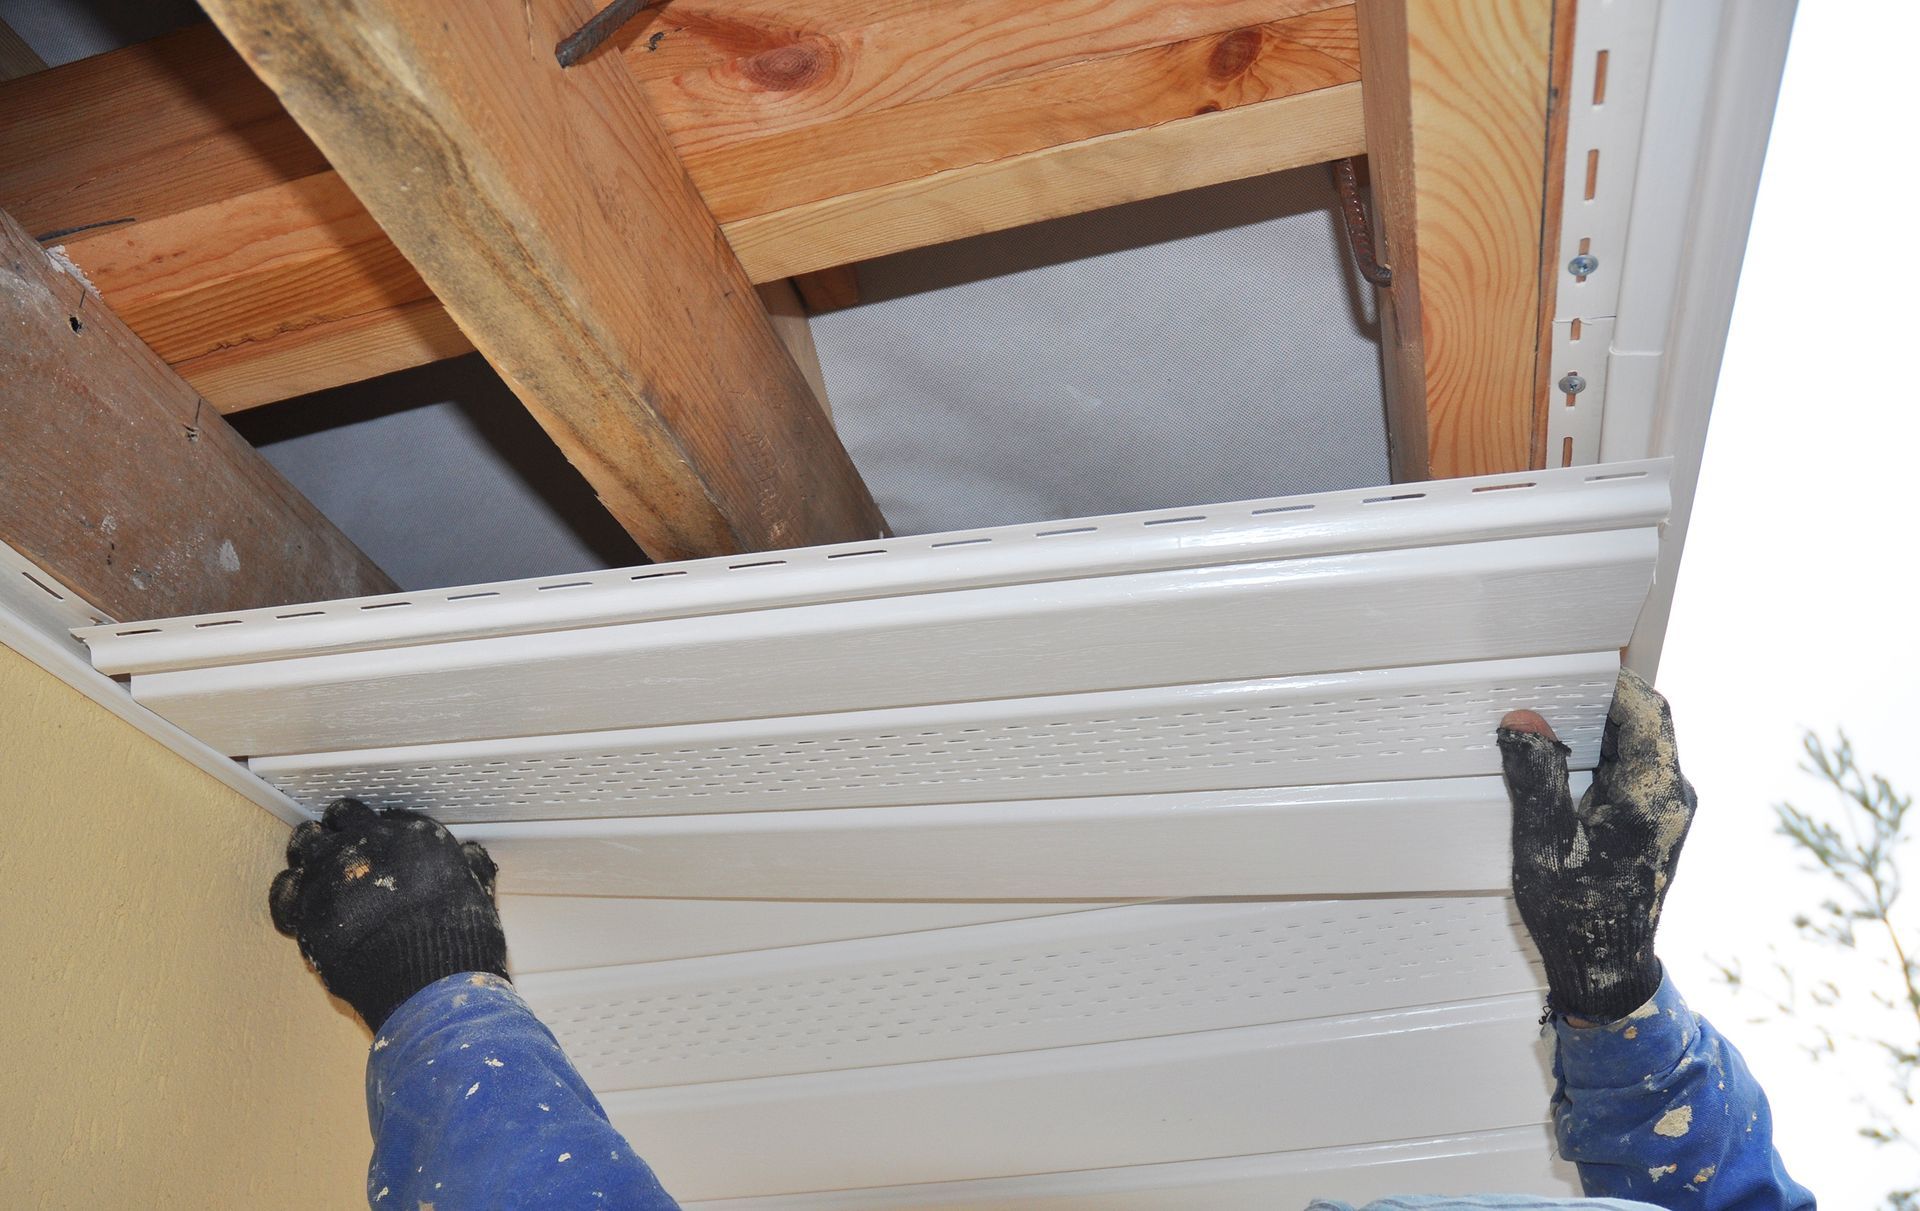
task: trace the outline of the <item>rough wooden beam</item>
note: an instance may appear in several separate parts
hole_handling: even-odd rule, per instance
[[[752,242],[749,276],[766,283],[821,264],[811,246],[821,237],[849,260],[983,230],[966,209],[984,201],[997,228],[1079,210],[1283,167],[1359,148],[1358,53],[1352,5],[1341,0],[1209,0],[1206,4],[1009,0],[929,7],[924,0],[678,0],[637,19],[603,58],[622,60],[651,101],[675,114],[670,135],[728,238]],[[214,29],[201,27],[0,88],[0,198],[34,234],[85,226],[64,238],[68,252],[135,329],[221,409],[244,408],[465,351],[465,337],[308,139]],[[1140,134],[1131,160],[1107,140]],[[1310,105],[1269,109],[1274,102],[1319,94]],[[1214,120],[1242,109],[1258,111],[1245,124]],[[882,239],[865,241],[863,229],[878,217]],[[1046,178],[1057,171],[1066,183],[1057,195]]]
[[[126,327],[79,276],[45,253],[14,220],[0,212],[0,364],[0,538],[111,614],[123,619],[189,614],[390,592],[395,585]]]
[[[1542,255],[1558,222],[1546,218],[1555,0],[1491,0],[1465,7],[1442,0],[1361,0],[1358,7],[1369,161],[1382,257],[1394,269],[1394,284],[1383,293],[1382,324],[1393,474],[1400,480],[1502,473],[1536,466],[1538,404],[1536,357],[1542,330]]]
[[[594,487],[605,505],[653,558],[671,559],[874,537],[885,523],[822,410],[622,61],[602,55],[563,72],[551,48],[590,9],[563,3],[526,6],[511,0],[365,0],[349,6],[312,5],[290,0],[215,0],[204,7],[305,129],[465,332]]]

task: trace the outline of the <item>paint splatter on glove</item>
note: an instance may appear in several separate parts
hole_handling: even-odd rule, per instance
[[[1666,700],[1633,672],[1621,670],[1602,739],[1601,758],[1591,787],[1576,807],[1568,787],[1567,749],[1541,716],[1517,710],[1503,719],[1497,735],[1513,812],[1513,885],[1519,911],[1542,956],[1554,1011],[1600,1022],[1619,1020],[1654,996],[1663,975],[1652,945],[1661,910],[1696,806],[1696,796],[1679,769],[1672,718]]]
[[[304,822],[294,832],[287,850],[288,868],[277,875],[270,890],[270,910],[275,928],[295,940],[329,991],[348,1002],[375,1032],[391,1013],[417,991],[446,976],[472,971],[505,976],[506,942],[492,896],[496,866],[480,844],[459,842],[442,825],[420,813],[398,810],[378,812],[356,799],[332,802],[319,822]]]

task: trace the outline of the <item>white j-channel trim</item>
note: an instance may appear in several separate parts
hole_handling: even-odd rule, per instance
[[[670,899],[607,895],[581,896],[502,893],[498,899],[509,945],[509,965],[516,978],[528,973],[690,958],[920,932],[1007,920],[1018,920],[1119,906],[1112,902],[1045,901],[914,902]]]
[[[1290,1211],[1318,1198],[1338,1199],[1355,1206],[1409,1191],[1490,1194],[1507,1193],[1557,1197],[1577,1195],[1579,1188],[1572,1167],[1556,1159],[1549,1128],[1536,1125],[1436,1138],[1236,1157],[955,1182],[685,1203],[688,1211],[964,1211]]]
[[[916,807],[456,825],[460,837],[483,842],[499,862],[502,889],[544,895],[785,898],[795,900],[1135,900],[1206,896],[1388,895],[1501,891],[1509,885],[1510,806],[1500,777],[1471,777],[1264,790],[1134,795]]]
[[[452,822],[772,811],[1197,791],[1473,775],[1498,772],[1493,733],[1503,713],[1522,706],[1547,714],[1582,765],[1593,762],[1617,669],[1614,651],[1271,678],[561,737],[255,759],[253,769],[311,807],[348,793],[380,804],[420,808]]]
[[[1538,1028],[1539,998],[1525,994],[1448,1005],[995,1056],[611,1093],[602,1100],[614,1126],[642,1146],[665,1185],[682,1199],[697,1200],[984,1178],[1321,1148],[1523,1126],[1544,1120],[1550,1085]]]
[[[1021,1052],[1405,1008],[1544,988],[1509,898],[1495,896],[1418,899],[1150,904],[905,935],[732,955],[525,976],[518,986],[597,1093]]]
[[[110,617],[6,544],[0,542],[0,643],[22,655],[225,785],[290,824],[308,818],[289,798],[252,773],[136,702],[123,686],[97,670],[87,660],[86,649],[69,633],[76,625],[87,624]]]
[[[1651,461],[1608,468],[1484,477],[894,539],[465,587],[89,628],[81,632],[101,669],[116,674],[147,672],[782,607],[1111,575],[1135,571],[1270,561],[1324,554],[1546,535],[1656,523],[1666,514],[1666,465]]]
[[[1653,527],[1113,576],[603,627],[135,676],[134,697],[229,754],[260,755],[708,722],[1483,659],[1618,647],[1626,641],[1643,602],[1658,544]]]

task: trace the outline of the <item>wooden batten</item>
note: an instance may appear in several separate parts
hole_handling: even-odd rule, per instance
[[[1397,481],[1502,473],[1538,466],[1540,398],[1537,357],[1542,342],[1543,252],[1558,228],[1558,215],[1547,215],[1552,142],[1549,105],[1556,23],[1556,0],[1503,0],[1464,8],[1437,0],[1360,0],[1358,7],[1368,142],[1381,257],[1395,271],[1392,285],[1383,292],[1382,324],[1392,467]]]

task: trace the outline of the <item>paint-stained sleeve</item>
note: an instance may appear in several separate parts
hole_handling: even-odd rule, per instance
[[[1771,1115],[1765,1094],[1732,1044],[1687,1005],[1668,977],[1652,999],[1621,1021],[1582,1029],[1557,1021],[1556,1090],[1553,1113],[1561,1155],[1576,1164],[1588,1196],[1636,1199],[1660,1207],[1704,1211],[1812,1211],[1815,1198],[1789,1176],[1773,1144]]]
[[[504,978],[477,972],[447,977],[418,992],[391,1015],[373,1042],[366,1077],[374,1150],[368,1177],[369,1205],[377,1211],[393,1208],[606,1208],[615,1211],[673,1211],[676,1207],[647,1166],[608,1121],[602,1108],[550,1034]]]

